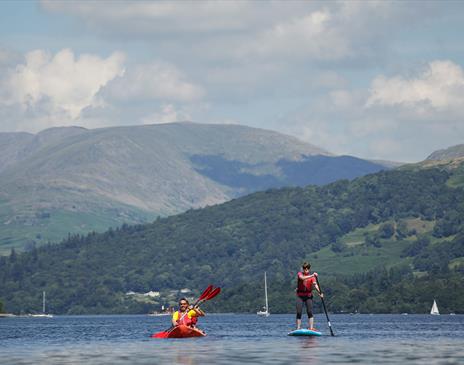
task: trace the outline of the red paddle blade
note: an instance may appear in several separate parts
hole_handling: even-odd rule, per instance
[[[198,301],[204,299],[211,293],[213,289],[213,285],[209,285],[204,291],[198,299]]]
[[[208,295],[205,299],[205,300],[209,300],[215,297],[220,293],[221,289],[222,288],[218,287],[216,288],[208,294]]]

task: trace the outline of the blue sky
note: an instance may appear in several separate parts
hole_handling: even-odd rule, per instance
[[[54,126],[80,125],[89,128],[123,125],[162,123],[187,120],[204,123],[233,123],[274,130],[292,135],[337,154],[349,154],[365,158],[413,162],[421,160],[433,151],[464,142],[464,44],[460,38],[464,31],[464,2],[456,1],[249,1],[155,1],[0,1],[0,132],[28,131],[35,132]]]

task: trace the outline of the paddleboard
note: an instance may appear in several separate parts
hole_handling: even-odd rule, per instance
[[[289,336],[322,336],[322,333],[320,332],[307,329],[297,329],[299,330],[295,330],[288,333]]]
[[[179,325],[167,331],[164,331],[156,333],[151,335],[151,338],[184,338],[199,337],[203,337],[207,335],[202,331],[198,329],[183,325]]]

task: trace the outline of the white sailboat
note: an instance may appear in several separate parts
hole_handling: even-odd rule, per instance
[[[43,303],[42,313],[38,314],[32,314],[29,316],[34,317],[51,318],[54,316],[51,314],[47,314],[46,311],[46,298],[45,291],[43,291]]]
[[[257,314],[257,315],[267,317],[270,315],[269,310],[268,303],[267,288],[267,284],[266,271],[264,274],[265,296],[265,306],[264,306],[262,311],[258,311]]]
[[[435,299],[434,299],[430,314],[433,315],[438,315],[440,314],[436,303]]]

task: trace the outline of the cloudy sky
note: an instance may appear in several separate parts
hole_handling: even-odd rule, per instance
[[[0,2],[0,132],[26,131],[35,132],[54,126],[78,125],[90,128],[186,121],[209,123],[233,123],[275,130],[292,135],[335,153],[399,161],[419,161],[435,150],[464,142],[464,2],[460,1],[240,1],[98,1],[4,1]]]

